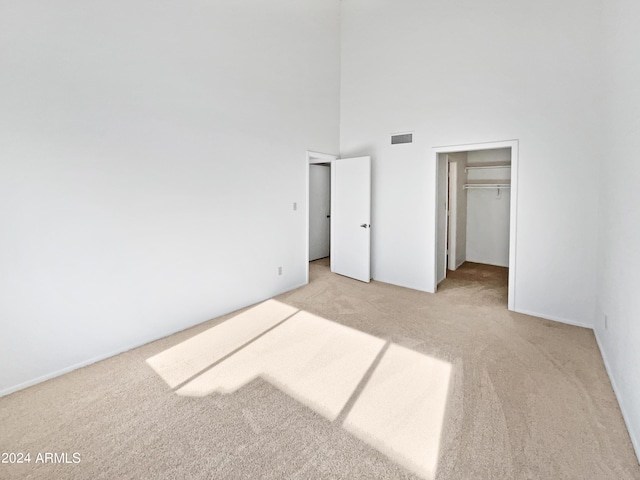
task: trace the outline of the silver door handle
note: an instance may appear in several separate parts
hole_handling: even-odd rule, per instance
[[[365,223],[366,224],[361,224],[360,227],[364,228],[368,228],[371,226],[369,225]]]

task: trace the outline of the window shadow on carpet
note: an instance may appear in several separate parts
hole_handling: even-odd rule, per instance
[[[259,377],[328,420],[340,424],[347,432],[371,446],[398,464],[424,479],[435,479],[452,368],[451,364],[274,300],[268,300],[148,359],[147,364],[180,396],[203,397],[213,394],[232,394]]]

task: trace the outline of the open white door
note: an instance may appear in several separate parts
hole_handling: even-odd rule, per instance
[[[370,223],[371,181],[371,161],[370,156],[353,158],[340,159],[331,163],[332,182],[331,223],[331,271],[349,277],[368,283],[371,279],[370,268]]]
[[[437,199],[437,206],[438,210],[437,215],[437,280],[436,285],[443,281],[446,277],[447,259],[447,250],[448,194],[448,158],[446,154],[442,154],[438,156]]]
[[[456,270],[458,263],[457,253],[458,251],[457,239],[458,213],[458,163],[455,161],[449,161],[448,203],[448,229],[447,240],[448,262],[447,268],[452,271]]]

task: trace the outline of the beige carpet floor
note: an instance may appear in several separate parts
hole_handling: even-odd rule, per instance
[[[311,263],[310,284],[269,301],[223,317],[0,399],[0,452],[31,452],[31,464],[0,464],[0,479],[440,479],[640,479],[639,468],[592,331],[506,311],[506,269],[468,263],[448,276],[435,296],[377,282],[366,284],[329,273],[327,259]],[[69,464],[36,462],[37,453],[68,453]],[[76,451],[81,462],[72,463]]]

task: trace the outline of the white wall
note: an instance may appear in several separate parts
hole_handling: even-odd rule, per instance
[[[601,159],[602,191],[601,195],[597,317],[595,324],[595,331],[637,453],[640,459],[640,251],[640,217],[638,207],[640,203],[640,135],[640,36],[637,21],[640,16],[640,3],[635,0],[610,0],[606,2],[606,22],[606,82],[605,149]],[[604,314],[608,315],[608,329],[604,324]]]
[[[468,261],[505,267],[509,267],[510,211],[510,205],[511,197],[509,189],[468,189],[467,194],[467,235],[466,256]],[[503,165],[511,162],[511,148],[473,151],[468,153],[468,164],[484,164]],[[511,168],[492,168],[488,169],[469,170],[467,177],[470,183],[486,181],[490,183],[510,183],[511,175]]]
[[[466,260],[472,262],[505,267],[509,267],[509,215],[510,193],[508,189],[501,189],[499,194],[497,189],[473,189],[468,192],[467,217],[467,239]]]
[[[477,150],[468,152],[468,164],[509,164],[511,161],[511,148],[497,148],[495,149]],[[496,173],[495,171],[490,173]]]
[[[601,71],[601,0],[484,1],[426,2],[418,0],[342,0],[341,154],[346,155],[372,154],[373,162],[372,266],[374,279],[424,290],[432,290],[434,278],[434,209],[435,168],[431,147],[519,139],[520,173],[517,232],[516,309],[569,322],[592,325],[594,314],[597,222],[596,218],[601,109],[599,76]],[[390,145],[390,132],[414,131],[414,143],[403,150]]]
[[[306,263],[305,228],[306,150],[333,152],[338,150],[339,44],[339,0],[277,0],[156,2],[148,0],[80,2],[75,1],[3,0],[0,4],[0,190],[0,393],[5,393],[36,380],[184,328],[304,283]]]

